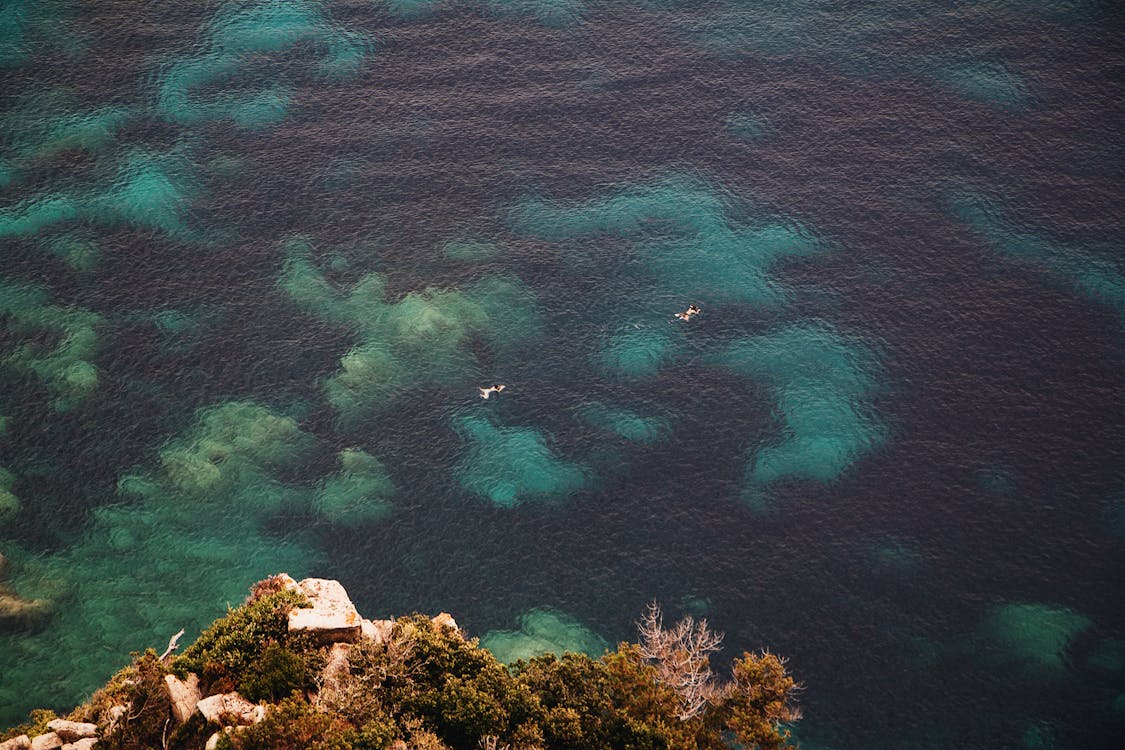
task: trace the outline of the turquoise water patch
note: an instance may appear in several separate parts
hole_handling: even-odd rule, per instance
[[[881,571],[896,575],[910,575],[919,571],[924,561],[922,554],[915,546],[905,541],[898,539],[888,538],[875,543],[867,550],[871,560]]]
[[[580,464],[561,459],[550,446],[547,434],[537,428],[500,425],[488,415],[469,414],[456,417],[453,422],[454,429],[466,444],[462,458],[457,463],[455,474],[460,484],[465,490],[502,508],[512,508],[526,501],[560,498],[587,487],[590,482],[589,470]]]
[[[2,160],[8,176],[0,181],[0,187],[11,183],[26,169],[45,163],[75,151],[98,154],[111,144],[120,128],[126,123],[131,113],[126,107],[108,106],[86,109],[79,103],[71,92],[61,89],[54,89],[18,99],[11,108],[0,117],[0,130],[3,134]]]
[[[1048,678],[1062,676],[1068,669],[1068,648],[1076,637],[1093,626],[1094,622],[1081,613],[1062,606],[1042,603],[1011,603],[993,606],[981,622],[981,633],[997,650],[997,655],[1005,666],[1023,672],[1026,676]]]
[[[91,271],[96,266],[100,256],[100,245],[88,232],[77,230],[75,231],[51,234],[39,238],[38,244],[52,255],[60,259],[73,270],[81,272]]]
[[[171,238],[182,238],[191,235],[186,219],[188,207],[197,190],[194,168],[189,160],[179,152],[156,153],[145,151],[134,151],[123,160],[119,167],[114,181],[105,195],[91,201],[92,219],[103,218],[107,223],[128,225],[156,230]]]
[[[747,224],[734,220],[728,198],[714,186],[692,176],[674,175],[572,205],[542,200],[524,200],[512,209],[508,218],[515,231],[556,241],[609,235],[633,239],[640,243],[640,263],[661,290],[704,304],[739,302],[768,306],[782,304],[785,292],[767,276],[774,264],[785,257],[806,257],[824,250],[817,238],[795,222]]]
[[[751,111],[735,111],[726,118],[725,128],[735,137],[753,144],[766,138],[770,130],[769,122],[762,116]]]
[[[72,3],[62,0],[7,0],[0,7],[0,69],[16,67],[27,63],[45,47],[54,47],[69,55],[77,54],[82,47],[82,40],[71,32],[68,24]]]
[[[446,0],[384,0],[383,5],[393,17],[405,20],[415,20],[428,17],[439,10],[440,8],[449,4]]]
[[[1099,640],[1087,658],[1087,666],[1093,670],[1109,675],[1118,675],[1125,671],[1125,640],[1114,638],[1104,638]]]
[[[1035,721],[1029,723],[1023,732],[1020,741],[1020,747],[1030,750],[1054,750],[1061,747],[1054,728],[1048,723]]]
[[[712,358],[712,362],[767,386],[777,406],[783,438],[777,443],[754,449],[745,474],[747,499],[755,503],[768,485],[786,478],[830,483],[881,442],[884,430],[865,404],[876,388],[874,355],[862,341],[844,335],[825,322],[809,321],[793,324],[772,333],[731,343],[722,353]]]
[[[445,243],[442,248],[443,255],[450,260],[472,263],[488,260],[496,256],[500,249],[494,243],[466,238],[464,239],[451,240]]]
[[[1114,310],[1125,325],[1125,275],[1122,271],[1120,259],[1125,256],[1120,247],[1098,248],[1091,244],[1078,245],[1058,241],[1044,234],[1027,231],[1012,219],[998,202],[979,194],[962,193],[952,198],[950,208],[955,216],[983,237],[990,247],[1005,257],[1047,272],[1057,279],[1065,283],[1086,299],[1109,307]]]
[[[608,649],[608,643],[589,628],[562,612],[549,608],[536,608],[524,612],[518,618],[519,630],[491,630],[480,639],[480,645],[490,651],[502,663],[509,664],[547,654],[561,655],[566,652],[583,653],[595,658],[600,656]]]
[[[609,335],[594,359],[602,370],[614,376],[625,378],[647,378],[655,375],[673,359],[675,345],[684,337],[668,324],[657,328],[625,324]]]
[[[385,0],[384,5],[393,17],[403,20],[417,20],[427,18],[443,9],[460,5],[479,9],[485,13],[500,18],[529,18],[551,28],[561,28],[570,26],[580,21],[585,8],[585,0],[465,0],[461,2],[457,0]]]
[[[81,220],[108,226],[130,226],[159,231],[174,239],[190,239],[196,235],[186,218],[192,200],[197,194],[197,183],[193,167],[184,154],[176,150],[163,153],[137,150],[127,155],[118,162],[116,173],[108,184],[93,186],[85,190],[45,192],[24,200],[9,208],[0,210],[0,237],[31,237],[53,226]]]
[[[361,450],[352,448],[341,451],[339,457],[341,472],[324,479],[312,502],[314,512],[333,523],[345,526],[357,526],[385,519],[393,510],[389,500],[396,493],[396,488],[385,466],[376,458]]]
[[[309,244],[301,239],[286,244],[287,263],[278,283],[301,309],[328,322],[354,330],[361,341],[341,358],[341,370],[326,382],[324,392],[345,423],[353,424],[369,415],[390,409],[393,398],[407,391],[440,387],[460,388],[475,395],[475,385],[482,372],[473,344],[484,344],[497,361],[503,360],[540,334],[540,321],[534,297],[517,279],[491,276],[468,285],[463,290],[430,288],[410,293],[393,302],[385,299],[386,278],[379,274],[368,274],[347,289],[337,291],[311,262]]]
[[[68,548],[44,558],[24,560],[11,581],[18,592],[30,598],[49,598],[58,604],[56,615],[36,638],[13,638],[2,641],[0,668],[6,678],[3,689],[27,691],[20,699],[43,705],[55,705],[57,687],[65,686],[66,694],[94,689],[124,662],[129,652],[155,646],[159,651],[172,634],[185,627],[189,643],[207,623],[246,596],[246,583],[283,570],[299,577],[312,571],[314,557],[311,544],[300,529],[291,529],[284,538],[264,533],[263,524],[284,509],[308,507],[311,491],[276,479],[278,469],[308,457],[316,442],[293,421],[252,402],[238,401],[202,409],[191,429],[159,450],[156,467],[120,477],[118,502],[95,509],[84,536]],[[0,703],[12,697],[0,692]]]
[[[98,327],[104,322],[96,313],[80,308],[50,305],[46,294],[40,287],[0,278],[0,318],[9,334],[24,340],[3,356],[3,364],[19,372],[34,374],[52,396],[51,405],[57,412],[66,412],[78,406],[97,390],[99,383],[98,371],[93,362],[99,347]]]
[[[989,467],[976,472],[976,480],[979,487],[986,492],[998,495],[1011,495],[1017,488],[1016,478],[1009,470],[1003,467]]]
[[[670,421],[662,417],[646,416],[629,410],[613,408],[598,402],[590,402],[580,406],[577,410],[580,419],[595,428],[615,435],[631,442],[645,445],[658,443],[667,440],[672,430]]]
[[[585,7],[584,0],[482,0],[490,13],[499,17],[533,18],[545,26],[556,28],[563,28],[574,24],[581,20]]]
[[[941,65],[929,73],[932,78],[960,95],[970,99],[1010,110],[1023,108],[1029,105],[1032,99],[1029,89],[1022,78],[1010,70],[1002,63],[994,61],[980,61],[976,62],[963,62]]]
[[[20,511],[22,506],[19,499],[13,492],[16,479],[15,475],[0,465],[0,523],[9,523]],[[1,423],[4,418],[0,418]]]
[[[284,119],[291,105],[293,94],[291,87],[278,71],[269,66],[269,56],[311,45],[315,52],[314,68],[320,77],[328,81],[352,77],[361,69],[373,46],[369,38],[332,21],[321,4],[304,0],[264,0],[251,4],[231,2],[221,6],[202,31],[203,40],[198,44],[199,54],[166,65],[158,77],[156,110],[166,120],[189,125],[230,117],[238,127],[253,130],[274,126]],[[251,71],[262,71],[279,79],[257,91],[229,92],[206,98],[198,92],[221,83],[228,88],[239,79],[250,77]]]
[[[1103,525],[1109,532],[1121,537],[1125,537],[1125,492],[1122,492],[1109,499],[1105,506],[1102,521]]]

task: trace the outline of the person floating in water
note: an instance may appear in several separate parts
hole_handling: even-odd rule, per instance
[[[694,304],[690,304],[686,311],[674,314],[676,318],[686,321],[688,321],[694,316],[700,313],[701,309]]]
[[[507,385],[501,384],[495,384],[485,388],[478,388],[481,398],[488,399],[492,393],[499,393],[505,389]]]

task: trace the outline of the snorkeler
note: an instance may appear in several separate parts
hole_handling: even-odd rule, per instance
[[[694,304],[690,304],[686,311],[674,314],[676,318],[686,321],[690,320],[694,316],[700,313],[701,309]]]
[[[478,388],[481,398],[486,399],[493,393],[498,393],[502,391],[507,387],[503,384],[495,384],[486,388]]]

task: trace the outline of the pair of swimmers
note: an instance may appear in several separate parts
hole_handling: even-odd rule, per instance
[[[485,388],[478,388],[479,394],[482,399],[487,399],[494,393],[498,394],[507,388],[505,384],[494,384]],[[702,311],[696,304],[690,304],[686,311],[676,313],[675,317],[684,321],[688,321],[693,317]]]

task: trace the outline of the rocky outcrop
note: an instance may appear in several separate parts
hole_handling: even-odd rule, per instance
[[[195,711],[198,704],[202,697],[199,687],[199,677],[193,673],[188,675],[187,680],[181,680],[174,675],[168,675],[164,677],[166,691],[172,707],[173,716],[179,724],[185,723]]]
[[[330,689],[338,685],[340,679],[351,673],[348,659],[352,646],[346,643],[337,643],[332,646],[321,674],[320,683],[322,690]]]
[[[450,613],[442,612],[435,617],[431,618],[431,622],[438,628],[450,628],[459,633],[459,627]]]
[[[61,738],[54,732],[40,735],[31,740],[31,750],[57,750],[65,744]]]
[[[361,622],[361,635],[377,642],[384,642],[389,640],[394,624],[394,620],[371,620],[363,619]]]
[[[311,608],[298,608],[289,612],[288,630],[292,633],[310,633],[323,643],[342,642],[354,642],[360,637],[362,630],[362,620],[341,584],[334,580],[309,578],[301,581],[296,587],[310,600]]]
[[[93,738],[85,738],[63,746],[60,750],[93,750],[97,744],[97,739]]]
[[[325,666],[318,681],[320,689],[331,688],[348,675],[351,646],[362,638],[384,643],[390,640],[395,624],[394,620],[369,620],[360,616],[343,586],[336,580],[309,578],[298,582],[285,573],[269,579],[271,584],[303,594],[311,606],[294,609],[287,614],[289,633],[310,634],[321,643],[331,646]],[[198,674],[189,673],[184,680],[173,674],[163,675],[164,687],[171,709],[172,727],[186,723],[195,715],[224,727],[209,738],[206,746],[213,749],[223,736],[261,722],[267,711],[266,706],[253,703],[236,692],[227,692],[205,697]],[[52,720],[48,725],[49,732],[32,739],[24,735],[0,743],[0,750],[96,750],[99,733],[111,732],[129,709],[124,705],[113,705],[99,710],[98,724],[74,722],[61,719]],[[0,633],[12,622],[18,622],[21,627],[38,616],[49,613],[51,605],[47,601],[21,599],[4,586],[4,559],[0,554]],[[459,631],[456,621],[446,612],[431,619],[435,628]]]
[[[196,708],[206,720],[227,725],[252,725],[261,721],[265,715],[265,707],[251,702],[244,698],[236,692],[231,692],[210,696],[199,701]]]
[[[71,743],[84,739],[96,737],[98,728],[96,724],[92,723],[84,723],[68,721],[64,719],[55,719],[48,723],[47,728],[51,731],[55,732],[64,742]]]

